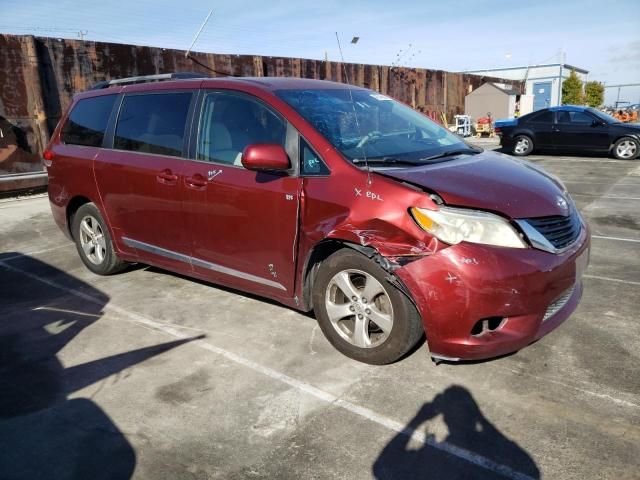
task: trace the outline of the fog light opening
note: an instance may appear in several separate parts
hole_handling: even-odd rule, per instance
[[[497,330],[502,325],[504,321],[504,317],[489,317],[480,320],[475,324],[471,330],[471,335],[476,337],[481,336],[489,332]]]

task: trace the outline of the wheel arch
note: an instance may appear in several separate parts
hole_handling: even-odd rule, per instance
[[[380,254],[377,249],[371,246],[364,246],[342,239],[331,238],[322,240],[311,248],[305,262],[302,272],[303,276],[302,291],[302,305],[306,311],[310,311],[314,309],[312,297],[313,287],[317,273],[323,261],[336,252],[343,249],[349,249],[354,250],[374,261],[387,272],[387,280],[407,297],[417,309],[417,306],[409,290],[399,278],[392,272],[396,269],[401,267],[401,265]]]
[[[511,137],[514,138],[520,135],[523,135],[528,137],[535,143],[536,139],[534,130],[524,128],[515,130]]]
[[[92,200],[85,196],[81,195],[77,195],[72,198],[68,203],[66,208],[66,212],[67,230],[70,237],[73,238],[72,226],[73,218],[80,207],[88,203],[92,203]]]

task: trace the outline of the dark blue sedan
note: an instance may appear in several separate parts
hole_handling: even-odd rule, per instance
[[[535,150],[548,150],[561,152],[594,153],[611,154],[619,159],[629,160],[637,158],[640,153],[640,123],[623,123],[613,117],[590,107],[566,105],[539,110],[516,119],[500,120],[495,121],[495,131],[500,137],[503,148],[518,156],[528,155]]]

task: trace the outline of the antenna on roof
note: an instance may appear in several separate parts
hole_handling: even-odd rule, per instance
[[[191,50],[194,46],[200,35],[202,31],[208,22],[211,16],[212,16],[213,10],[210,10],[209,14],[208,14],[200,28],[196,34],[192,43],[188,49],[185,53],[185,58],[189,58]]]
[[[356,108],[355,102],[353,98],[351,86],[348,76],[342,51],[339,37],[338,32],[335,32],[336,37],[339,51],[341,58],[344,75],[346,83],[349,87],[348,90],[352,107],[357,130],[359,135],[361,139],[358,145],[361,147],[364,162],[367,173],[367,185],[371,185],[372,181],[371,174],[365,150],[361,131],[357,113]],[[355,42],[352,39],[352,43],[357,43]],[[354,39],[359,38],[360,37],[354,37]]]

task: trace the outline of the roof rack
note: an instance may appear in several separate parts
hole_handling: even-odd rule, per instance
[[[182,79],[209,78],[207,75],[201,73],[191,72],[176,72],[172,73],[150,75],[122,78],[102,81],[95,84],[91,89],[92,90],[107,88],[113,86],[119,86],[131,84],[144,83],[158,81]]]

